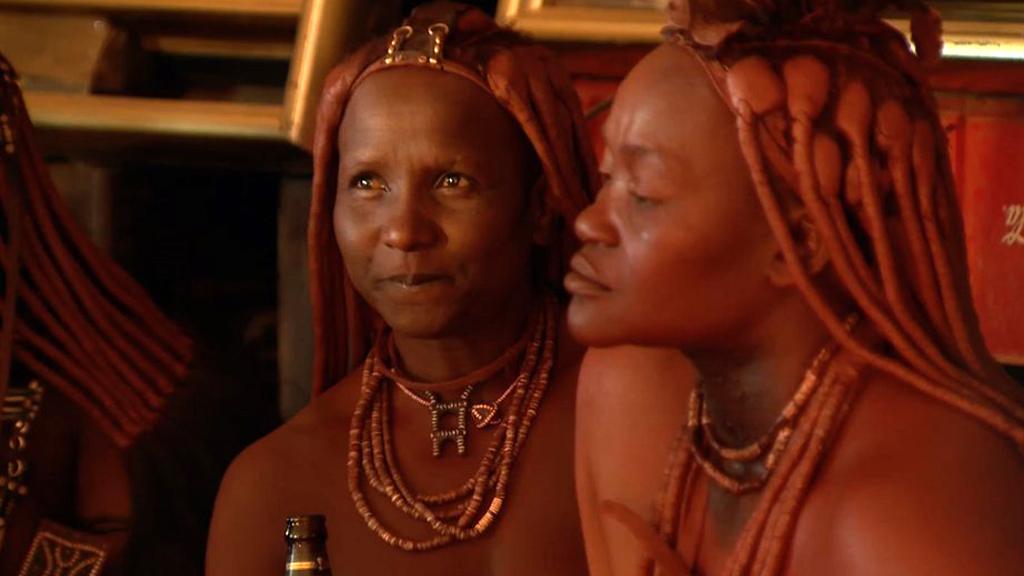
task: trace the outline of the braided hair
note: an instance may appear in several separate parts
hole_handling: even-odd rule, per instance
[[[163,404],[189,370],[192,342],[160,311],[138,283],[92,243],[74,221],[55,188],[35,142],[32,127],[12,66],[0,55],[0,219],[4,228],[0,244],[0,264],[3,268],[2,315],[0,325],[0,398],[9,384],[12,362],[17,362],[73,401],[119,446],[125,448],[157,421]]]
[[[669,8],[672,24],[665,30],[670,41],[696,56],[736,117],[742,152],[767,220],[802,296],[849,357],[981,421],[1024,448],[1024,408],[1021,389],[999,367],[984,346],[969,290],[963,232],[945,137],[925,73],[941,52],[941,20],[921,1],[769,0],[673,0]],[[726,574],[779,574],[783,569],[800,509],[856,390],[838,361],[824,378],[835,385],[824,387],[800,422],[786,454],[770,479],[727,567]],[[868,343],[843,328],[846,312],[830,301],[798,253],[798,238],[786,216],[786,207],[801,204],[826,249],[840,288],[882,344]],[[910,10],[916,55],[902,35],[880,18],[888,8]],[[679,512],[665,509],[662,516],[672,517]]]

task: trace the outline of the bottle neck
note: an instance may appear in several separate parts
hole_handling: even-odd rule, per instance
[[[326,550],[325,542],[321,539],[310,539],[308,540],[293,540],[288,542],[288,551],[285,570],[285,576],[331,576],[331,571]]]

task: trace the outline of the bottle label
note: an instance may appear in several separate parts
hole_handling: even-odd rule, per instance
[[[329,573],[330,567],[327,558],[319,557],[314,560],[296,561],[290,561],[286,563],[286,571],[291,574],[324,574]]]

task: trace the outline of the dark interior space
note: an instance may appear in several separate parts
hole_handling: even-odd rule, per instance
[[[497,4],[497,0],[468,0],[463,3],[479,7],[484,10],[493,15],[495,12]],[[425,3],[429,0],[403,0],[403,13],[407,13],[417,6]]]
[[[138,511],[134,545],[126,561],[132,574],[163,575],[201,573],[206,530],[219,479],[230,460],[243,448],[279,424],[276,351],[277,261],[276,231],[280,177],[276,173],[204,166],[141,163],[125,166],[116,172],[111,219],[114,241],[110,250],[122,265],[147,288],[159,305],[194,337],[198,355],[188,385],[171,401],[165,421],[133,447],[129,461],[132,473],[138,480],[134,501]]]

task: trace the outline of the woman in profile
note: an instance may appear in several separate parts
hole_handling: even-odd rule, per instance
[[[559,283],[573,245],[569,224],[589,200],[596,178],[576,95],[551,53],[502,28],[478,10],[443,1],[418,8],[402,27],[353,54],[328,77],[318,119],[310,248],[316,343],[314,401],[290,422],[242,453],[223,480],[212,525],[207,565],[210,576],[279,574],[286,559],[282,531],[286,517],[298,514],[326,514],[334,574],[583,574],[586,569],[572,480],[573,418],[576,380],[581,352],[565,335]]]
[[[608,147],[601,164],[606,184],[575,225],[583,243],[565,283],[573,294],[568,320],[573,333],[587,345],[637,344],[675,348],[691,358],[697,377],[665,360],[641,365],[642,355],[595,353],[584,362],[578,414],[578,484],[592,574],[902,574],[1010,574],[1024,563],[1023,391],[1004,374],[983,346],[967,284],[964,243],[944,135],[924,71],[941,49],[939,16],[921,2],[674,1],[667,41],[636,67],[622,84],[605,129]],[[891,4],[911,9],[916,54],[879,13]],[[663,461],[664,473],[649,466],[622,477],[630,462]],[[644,412],[628,412],[619,400],[633,396]],[[673,420],[680,433],[673,442],[664,433]]]

